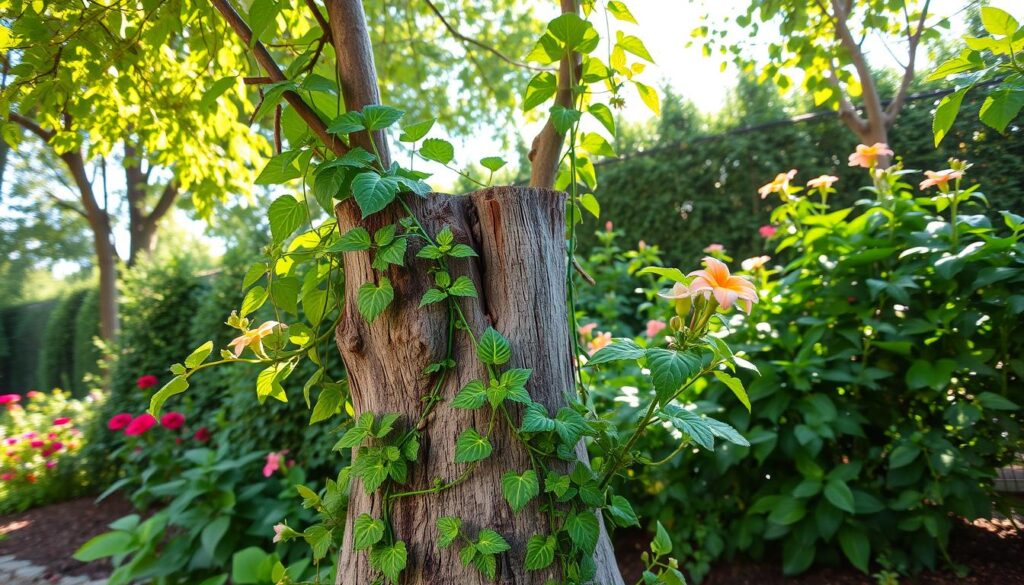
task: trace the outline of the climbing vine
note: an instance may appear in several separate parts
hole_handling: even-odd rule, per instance
[[[330,218],[338,201],[353,200],[363,220],[398,211],[396,220],[371,230],[359,225],[341,233],[336,219],[315,222],[316,209],[288,193],[275,199],[268,210],[272,241],[264,261],[254,264],[243,279],[244,300],[226,321],[240,335],[212,362],[213,344],[208,342],[170,369],[176,376],[153,397],[150,410],[156,415],[166,400],[187,390],[190,378],[206,368],[232,363],[260,364],[256,387],[258,400],[288,400],[284,384],[301,360],[309,359],[320,368],[304,383],[303,392],[314,425],[348,408],[346,381],[330,379],[323,362],[341,317],[342,254],[368,254],[375,276],[357,289],[356,309],[368,324],[378,319],[397,299],[390,276],[414,261],[434,282],[418,300],[419,309],[440,305],[446,318],[447,351],[422,372],[431,382],[414,421],[392,412],[363,412],[346,428],[333,449],[351,451],[351,463],[320,492],[297,485],[305,506],[320,511],[322,521],[301,531],[281,524],[276,540],[305,539],[318,563],[340,539],[352,478],[380,502],[378,514],[363,513],[352,520],[354,550],[364,552],[377,575],[374,584],[400,583],[411,549],[391,521],[392,508],[399,499],[439,494],[468,480],[493,453],[496,433],[511,435],[529,457],[526,467],[507,469],[500,478],[501,496],[514,514],[534,502],[548,522],[527,539],[524,570],[559,575],[548,583],[588,583],[598,571],[594,560],[603,522],[620,527],[639,525],[631,504],[615,491],[615,482],[632,464],[659,464],[634,449],[640,436],[659,427],[678,434],[678,453],[693,445],[713,449],[715,438],[748,445],[731,426],[688,410],[679,400],[701,377],[716,376],[749,408],[743,385],[728,371],[752,366],[715,335],[721,314],[739,304],[748,310],[758,300],[753,286],[710,257],[704,269],[689,273],[659,266],[646,269],[672,286],[661,294],[677,310],[661,346],[644,347],[622,338],[588,356],[575,336],[576,228],[585,212],[599,217],[593,156],[615,156],[608,138],[589,126],[615,136],[614,108],[623,106],[625,88],[632,84],[641,100],[657,112],[657,93],[636,79],[652,59],[640,38],[620,32],[606,39],[606,59],[595,55],[602,42],[592,19],[636,23],[624,2],[584,2],[581,15],[570,11],[552,20],[527,59],[541,67],[568,61],[567,78],[545,69],[534,75],[524,94],[525,113],[550,102],[549,125],[568,140],[558,165],[556,188],[567,191],[566,274],[576,389],[555,412],[533,399],[527,389],[532,369],[511,367],[512,345],[497,329],[474,330],[460,303],[479,294],[471,277],[457,274],[452,263],[478,255],[449,225],[431,233],[414,212],[417,200],[429,196],[428,174],[413,168],[416,160],[433,161],[468,176],[453,165],[454,149],[450,142],[429,136],[434,120],[402,124],[399,141],[409,146],[411,164],[386,163],[373,139],[370,151],[356,146],[334,155],[309,134],[271,158],[256,182],[276,185],[297,179]],[[455,340],[466,336],[483,376],[464,385],[450,400],[450,408],[480,412],[485,424],[464,427],[455,439],[453,463],[462,471],[415,490],[408,486],[411,470],[420,460],[421,441],[452,372],[457,369]],[[630,429],[616,429],[589,398],[581,370],[622,360],[635,361],[650,373],[653,388]],[[474,527],[457,516],[444,516],[434,526],[440,548],[457,547],[460,561],[493,580],[500,556],[512,547],[496,527]],[[356,133],[392,133],[405,114],[390,106],[372,105],[338,114],[325,131],[340,141]],[[683,583],[665,531],[659,527],[642,581],[646,583]],[[312,74],[265,87],[261,109],[275,108],[288,90],[338,98],[338,85]],[[599,455],[590,467],[579,458],[577,450],[585,437]],[[479,163],[493,174],[506,164],[499,157],[484,157]],[[256,326],[255,313],[273,316]]]

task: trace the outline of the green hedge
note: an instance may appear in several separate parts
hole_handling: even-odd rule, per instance
[[[36,378],[38,387],[45,389],[60,388],[71,391],[73,395],[85,394],[82,380],[75,377],[76,326],[78,322],[77,315],[87,293],[87,289],[78,289],[66,293],[61,297],[48,320],[42,342],[40,359]]]
[[[23,394],[29,390],[41,388],[37,380],[38,369],[41,358],[44,338],[50,315],[58,304],[58,300],[51,300],[0,309],[0,332],[5,337],[2,344],[4,351],[0,352],[0,387],[4,392]]]
[[[698,259],[706,245],[720,242],[737,260],[766,251],[757,228],[768,223],[773,200],[762,201],[756,190],[779,173],[798,168],[798,184],[823,173],[840,176],[840,197],[836,204],[850,204],[858,197],[857,188],[868,185],[864,174],[848,167],[846,159],[858,141],[834,116],[778,125],[751,132],[738,132],[740,128],[763,121],[765,115],[778,118],[783,111],[755,95],[737,107],[746,107],[720,135],[702,138],[694,135],[692,115],[676,105],[674,118],[664,117],[659,132],[663,143],[600,165],[598,195],[602,208],[602,220],[608,219],[633,242],[640,240],[661,246],[669,263],[689,264]],[[932,144],[931,112],[940,97],[910,101],[890,134],[893,149],[918,169],[946,169],[948,157],[968,158],[976,164],[969,176],[986,178],[985,191],[993,209],[1024,209],[1024,130],[1012,126],[1005,138],[979,123],[976,115],[984,95],[966,99],[955,127],[937,151]],[[580,247],[585,251],[597,244],[589,229],[581,229]],[[770,113],[758,113],[762,104]]]

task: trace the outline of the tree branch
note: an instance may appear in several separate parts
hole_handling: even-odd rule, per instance
[[[916,33],[912,28],[908,14],[907,17],[908,55],[908,63],[904,70],[904,74],[897,93],[885,111],[885,124],[887,128],[892,126],[903,106],[915,73],[916,56],[919,43],[924,30],[924,26],[931,0],[926,0],[922,8],[921,14],[918,20]]]
[[[548,71],[549,69],[535,66],[516,60],[506,55],[497,49],[478,40],[467,36],[458,31],[445,17],[431,0],[424,0],[428,7],[438,18],[451,35],[462,43],[469,44],[490,52],[506,63],[518,67],[539,72],[544,71]]]
[[[80,216],[88,221],[89,218],[85,211],[71,203],[61,198],[50,192],[45,193],[57,206],[70,211]]]
[[[252,53],[257,62],[274,82],[288,81],[265,47],[257,40],[253,39],[252,31],[231,5],[229,0],[211,0],[214,6],[243,42],[252,47]],[[282,97],[290,104],[318,138],[335,154],[341,156],[350,150],[346,144],[336,137],[327,132],[327,125],[311,107],[295,91],[286,91]]]
[[[317,21],[328,41],[330,41],[331,34],[331,30],[329,22],[324,17],[321,13],[318,6],[316,4],[315,0],[304,0],[307,6],[313,14],[316,21]]]
[[[37,122],[29,118],[14,112],[9,113],[9,120],[14,122],[20,125],[27,130],[35,134],[45,142],[47,143],[56,135],[55,131],[43,129]]]
[[[868,130],[878,131],[885,128],[885,116],[875,82],[860,46],[853,37],[848,25],[850,2],[841,0],[831,0],[834,12],[834,18],[835,34],[841,45],[847,52],[857,72],[862,88],[862,93],[867,121]]]
[[[554,185],[564,140],[564,133],[558,132],[550,117],[539,134],[535,137],[528,157],[532,164],[530,186],[535,187],[550,188]],[[577,53],[561,58],[558,77],[558,87],[554,103],[566,108],[574,108],[572,82],[578,79],[578,71],[580,59]],[[576,0],[559,0],[563,13],[576,13],[578,9]]]
[[[156,224],[172,207],[179,194],[179,187],[176,179],[171,179],[165,186],[155,206],[145,218],[146,223],[151,225]]]
[[[348,111],[361,111],[365,106],[380,104],[381,100],[373,53],[364,11],[361,0],[327,0],[326,4],[342,94]],[[370,152],[376,152],[383,168],[390,166],[391,160],[386,136],[383,131],[374,132],[372,139],[366,130],[350,134],[350,143],[354,146],[359,146]]]

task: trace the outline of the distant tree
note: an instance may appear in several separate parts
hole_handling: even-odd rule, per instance
[[[777,0],[768,2],[752,1],[745,12],[729,23],[727,19],[695,29],[694,38],[704,40],[706,55],[715,49],[731,57],[742,70],[760,69],[760,79],[772,81],[785,91],[792,86],[791,72],[795,69],[802,73],[802,88],[812,95],[816,105],[828,105],[837,109],[844,124],[864,143],[887,142],[889,130],[897,119],[914,78],[921,44],[940,37],[938,27],[949,25],[944,20],[932,25],[927,24],[931,0]],[[878,86],[877,72],[872,66],[864,49],[865,39],[879,35],[886,41],[902,39],[898,60],[903,69],[897,91],[887,103]],[[760,53],[767,37],[768,63],[760,64],[751,54],[745,40],[757,41]],[[735,25],[742,27],[742,32],[735,33]]]

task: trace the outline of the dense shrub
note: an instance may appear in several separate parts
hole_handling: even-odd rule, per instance
[[[84,399],[72,399],[67,392],[56,390],[48,394],[31,390],[24,398],[14,394],[0,395],[0,495],[0,515],[31,507],[65,500],[85,493],[93,485],[80,459],[84,438],[81,429],[90,425],[97,396],[90,396]]]
[[[77,395],[82,395],[91,387],[96,387],[95,381],[101,370],[99,364],[102,354],[100,349],[96,342],[100,332],[99,326],[100,320],[99,292],[97,288],[90,288],[83,299],[74,321],[72,390]]]
[[[796,168],[839,176],[846,188],[836,195],[838,204],[852,204],[858,196],[856,188],[871,185],[867,177],[851,168],[836,153],[851,152],[856,142],[852,134],[834,117],[820,117],[801,122],[757,126],[766,121],[788,118],[782,106],[750,87],[735,104],[735,118],[705,130],[694,119],[694,114],[667,103],[657,142],[637,143],[637,151],[600,165],[598,194],[603,216],[614,220],[617,228],[630,237],[660,246],[669,262],[690,265],[699,259],[703,247],[712,242],[720,243],[741,258],[761,253],[764,245],[757,228],[770,222],[771,203],[761,200],[756,189],[780,171]],[[909,102],[891,132],[893,147],[918,168],[940,168],[949,156],[970,157],[978,161],[974,174],[991,178],[986,191],[994,209],[1021,209],[1024,205],[1024,129],[1012,126],[1005,137],[978,122],[976,114],[985,95],[964,100],[965,115],[961,116],[938,150],[932,146],[931,113],[940,96]],[[581,246],[585,250],[599,243],[588,233],[582,233]],[[698,132],[716,132],[713,136],[700,136]]]
[[[780,229],[773,241],[781,258],[748,262],[749,275],[761,288],[760,301],[750,319],[737,318],[719,332],[761,370],[749,379],[750,414],[721,384],[697,384],[684,398],[740,429],[752,446],[720,445],[714,453],[689,452],[669,458],[664,465],[640,468],[646,489],[633,497],[649,520],[661,520],[682,546],[690,572],[699,579],[714,558],[742,553],[759,557],[780,555],[786,573],[800,573],[814,563],[850,562],[866,572],[873,565],[910,573],[944,563],[950,529],[957,518],[989,517],[994,499],[992,477],[1022,449],[1018,405],[1024,402],[1022,347],[1024,218],[1004,211],[995,222],[982,213],[978,187],[922,192],[905,182],[919,176],[896,167],[880,176],[867,197],[851,207],[822,206],[817,193],[787,191],[771,217]],[[613,370],[597,380],[598,394],[612,400],[627,400],[637,372]],[[660,458],[679,442],[668,434],[648,440],[647,449]]]
[[[0,389],[6,392],[22,393],[39,387],[36,380],[39,362],[42,354],[43,340],[50,314],[57,304],[57,300],[51,300],[0,309],[0,319],[4,321],[3,331],[5,338],[6,351],[0,363]]]
[[[75,379],[76,317],[88,292],[86,288],[80,288],[65,293],[59,300],[48,320],[43,337],[38,372],[36,378],[38,387],[47,389],[60,387],[65,388],[77,395],[84,394],[82,380]]]

